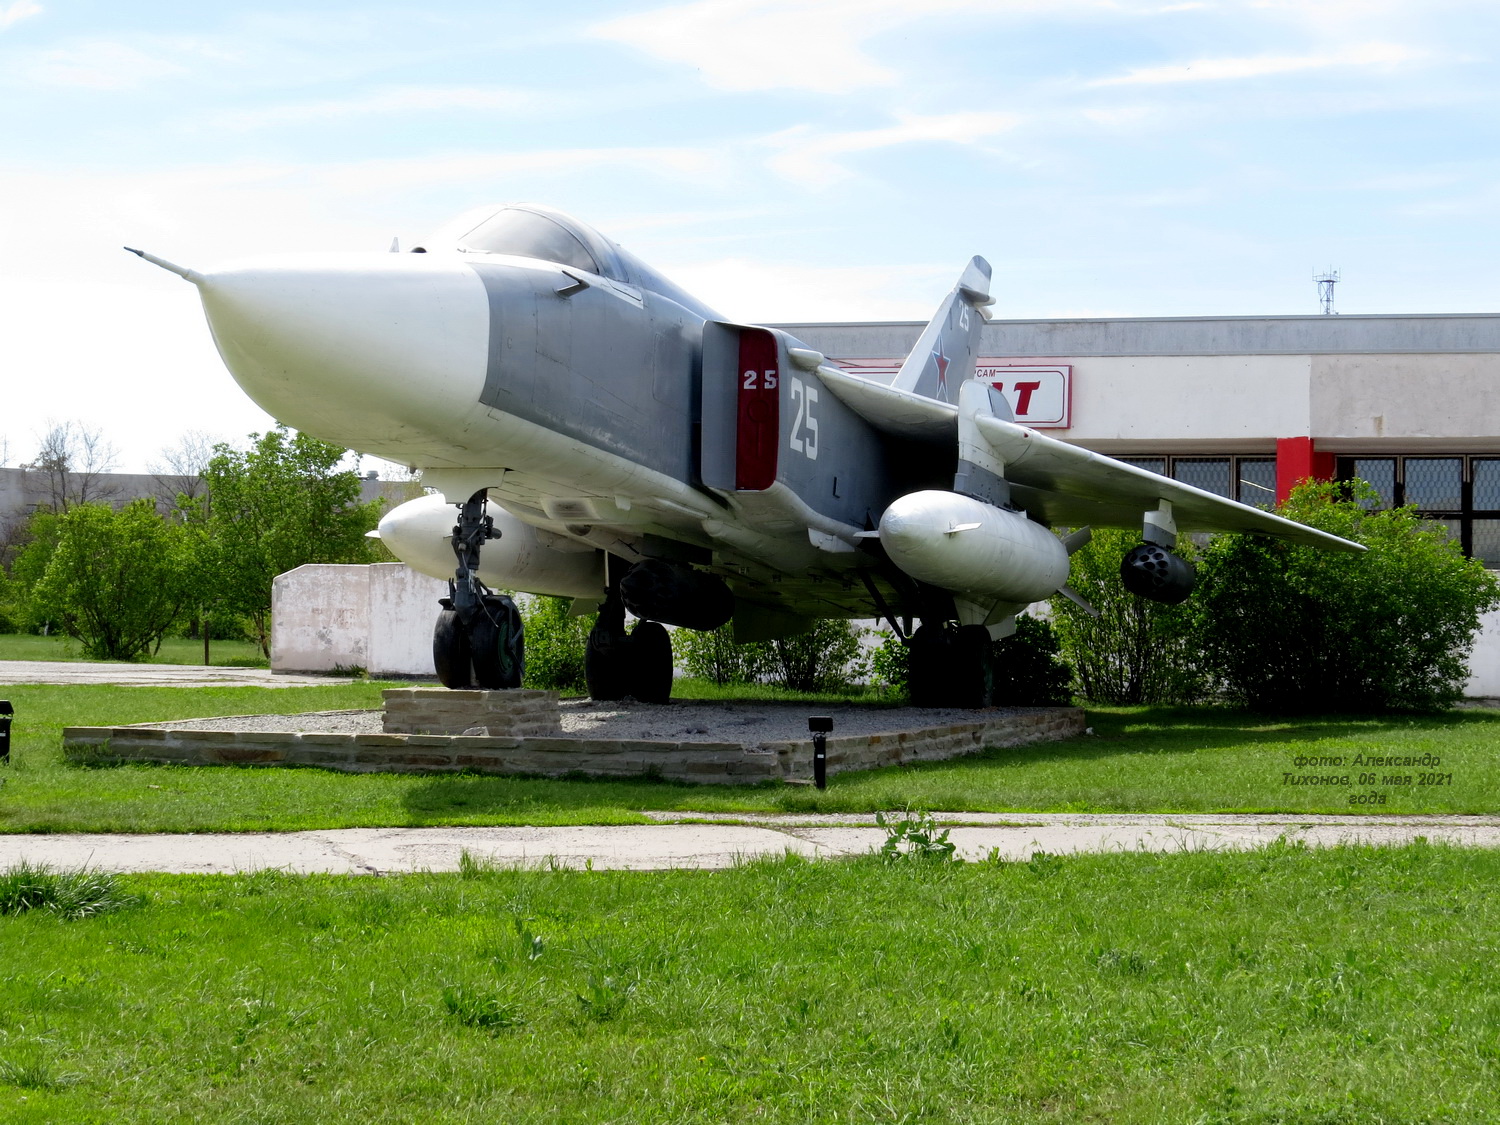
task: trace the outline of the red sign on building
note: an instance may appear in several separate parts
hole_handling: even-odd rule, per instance
[[[980,358],[976,365],[976,376],[995,385],[1009,402],[1018,422],[1031,427],[1065,429],[1071,426],[1071,364],[1019,364],[999,358]],[[889,381],[900,370],[900,362],[887,359],[840,359],[835,362],[857,374],[881,381]]]

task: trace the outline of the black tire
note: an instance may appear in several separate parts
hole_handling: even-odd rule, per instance
[[[950,706],[969,708],[985,708],[993,705],[995,696],[995,661],[993,655],[993,645],[987,628],[983,625],[959,626],[956,631],[952,652],[953,661],[952,676],[954,699]]]
[[[469,637],[456,611],[443,608],[438,617],[433,634],[433,656],[435,669],[440,682],[449,689],[468,689],[471,682],[471,662]]]
[[[666,703],[670,699],[673,681],[673,662],[670,636],[662,624],[652,621],[642,621],[637,624],[630,637],[630,657],[627,667],[630,679],[629,694],[641,702],[652,703]]]
[[[921,625],[909,639],[909,661],[908,692],[910,705],[916,707],[946,707],[945,671],[948,665],[946,631],[938,625]]]
[[[623,629],[596,624],[589,634],[585,656],[585,676],[590,697],[597,701],[614,701],[623,699],[631,691],[630,672],[632,652],[631,638]]]
[[[510,598],[502,594],[485,597],[481,614],[476,618],[470,631],[470,649],[476,686],[487,691],[520,688],[524,674],[524,626],[518,610]]]

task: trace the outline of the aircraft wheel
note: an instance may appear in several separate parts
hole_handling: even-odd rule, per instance
[[[446,607],[440,612],[435,626],[433,640],[433,656],[435,669],[440,682],[449,689],[465,689],[470,686],[471,674],[471,661],[469,637],[456,611]]]
[[[964,626],[956,628],[923,624],[911,638],[909,692],[911,706],[918,707],[979,708],[991,706],[993,698],[993,668],[988,630],[982,626]]]
[[[476,686],[488,690],[512,689],[521,687],[524,670],[524,629],[522,619],[512,599],[502,594],[484,598],[484,612],[476,618],[470,632],[470,648]]]
[[[954,662],[953,679],[955,701],[950,706],[970,708],[982,708],[992,706],[995,698],[995,663],[988,629],[981,625],[959,626],[956,631],[952,653]]]
[[[610,701],[623,699],[631,690],[632,638],[624,632],[622,620],[618,625],[604,623],[605,613],[601,611],[599,618],[589,635],[585,655],[585,677],[590,696],[593,700]]]
[[[673,662],[670,636],[664,626],[655,621],[642,621],[636,625],[630,637],[630,654],[627,666],[630,678],[629,694],[641,702],[666,703],[670,698],[673,680]]]

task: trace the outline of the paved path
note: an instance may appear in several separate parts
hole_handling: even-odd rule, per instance
[[[0,661],[0,685],[21,684],[105,684],[121,686],[170,686],[174,687],[241,686],[282,687],[327,685],[353,683],[349,678],[284,674],[274,674],[267,669],[185,665],[70,662],[56,661]]]
[[[564,866],[603,869],[725,868],[745,858],[795,852],[810,858],[865,854],[883,843],[886,833],[865,816],[739,816],[675,813],[651,815],[661,822],[647,825],[566,827],[382,828],[251,834],[0,836],[0,869],[24,859],[60,867],[82,866],[125,872],[229,873],[271,867],[293,871],[368,874],[457,869],[463,851],[502,864],[555,862]],[[1026,859],[1035,852],[1148,851],[1171,852],[1263,846],[1283,836],[1319,847],[1351,842],[1398,844],[1420,837],[1467,846],[1500,847],[1500,817],[1325,817],[1201,815],[951,814],[937,818],[953,825],[950,835],[964,859],[981,859],[995,849],[1007,859]],[[712,820],[716,823],[679,823],[685,819]]]

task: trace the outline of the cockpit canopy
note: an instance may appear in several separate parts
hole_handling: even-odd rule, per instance
[[[600,276],[618,284],[644,290],[663,296],[707,319],[719,319],[718,314],[587,225],[559,211],[531,204],[513,204],[494,211],[475,224],[473,213],[442,228],[431,240],[433,245],[455,247],[460,253],[508,255],[542,261]]]
[[[498,211],[458,239],[460,249],[477,252],[505,254],[547,261],[584,270],[590,273],[608,276],[579,235],[555,218],[531,209],[512,207]]]

